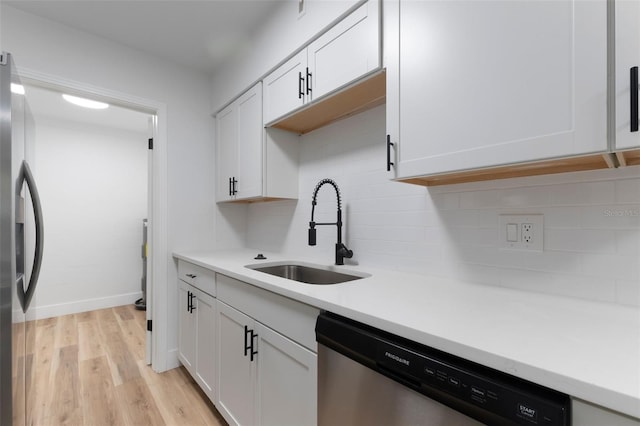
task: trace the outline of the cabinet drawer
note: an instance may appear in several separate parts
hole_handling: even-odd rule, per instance
[[[178,278],[188,283],[206,293],[212,296],[216,297],[216,288],[215,273],[208,269],[180,260],[178,261]]]
[[[315,340],[315,325],[319,310],[313,307],[276,294],[271,292],[217,273],[216,279],[217,281],[218,299],[282,334],[317,353],[317,344]]]

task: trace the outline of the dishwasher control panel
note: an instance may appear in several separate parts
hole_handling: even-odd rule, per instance
[[[510,383],[512,378],[492,377],[483,372],[471,371],[467,367],[440,360],[435,357],[416,352],[382,340],[377,340],[377,364],[401,376],[405,374],[408,380],[415,380],[421,388],[433,388],[510,420],[515,424],[532,425],[564,425],[567,415],[565,404],[559,403],[545,394],[546,389],[538,389],[535,394],[529,389],[521,389],[524,383]]]
[[[426,396],[438,401],[486,424],[505,425],[526,425],[565,426],[570,425],[570,399],[567,395],[435,349],[339,316],[325,313],[320,315],[316,328],[317,341],[384,375]]]

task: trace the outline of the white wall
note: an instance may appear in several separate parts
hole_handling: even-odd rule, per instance
[[[251,204],[248,208],[247,246],[259,250],[316,256],[322,263],[332,263],[336,234],[335,227],[318,227],[318,246],[307,247],[307,231],[310,218],[312,191],[318,181],[326,177],[332,178],[339,184],[345,209],[345,233],[347,246],[354,251],[353,261],[366,266],[448,277],[489,285],[503,286],[622,304],[640,305],[640,166],[611,170],[584,172],[435,187],[429,188],[391,181],[384,167],[385,151],[385,107],[381,106],[301,137],[299,201]],[[498,217],[500,213],[544,213],[544,249],[543,253],[506,251],[498,248]],[[329,186],[319,191],[316,221],[333,221],[335,217],[335,196]]]
[[[142,259],[141,255],[142,233],[142,219],[147,217],[147,134],[40,117],[36,122],[36,136],[35,175],[44,211],[46,232],[45,253],[34,306],[37,318],[42,318],[131,303],[141,296]]]
[[[0,27],[3,49],[13,53],[18,67],[76,82],[165,104],[167,108],[168,206],[167,253],[154,253],[168,260],[167,283],[167,322],[168,366],[178,365],[176,352],[177,344],[177,305],[171,301],[177,300],[177,266],[171,257],[172,250],[209,250],[215,247],[214,227],[216,212],[214,199],[215,189],[212,162],[214,154],[210,98],[207,92],[211,82],[207,76],[116,43],[22,12],[0,3],[2,20]]]

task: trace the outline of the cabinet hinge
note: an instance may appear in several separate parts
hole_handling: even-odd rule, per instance
[[[149,138],[148,141],[148,148],[149,150],[153,150],[153,138]]]
[[[147,331],[152,332],[152,320],[147,320]]]

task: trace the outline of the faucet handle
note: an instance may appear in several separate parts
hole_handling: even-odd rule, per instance
[[[336,246],[336,250],[335,255],[336,265],[342,265],[344,264],[343,259],[346,258],[352,258],[353,254],[353,251],[348,249],[343,243],[337,243]]]

